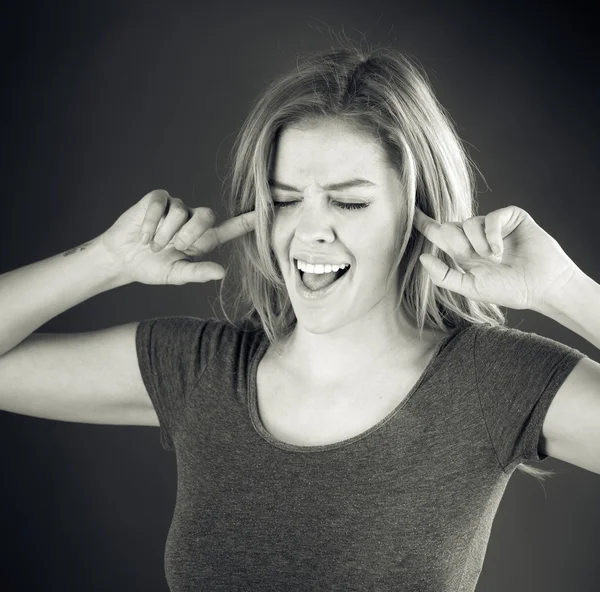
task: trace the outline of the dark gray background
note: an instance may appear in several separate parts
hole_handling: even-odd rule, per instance
[[[65,251],[98,235],[149,190],[162,187],[192,206],[211,206],[223,221],[222,195],[228,150],[253,100],[273,76],[293,66],[297,53],[326,48],[333,42],[328,29],[411,52],[424,64],[442,104],[449,110],[489,186],[480,181],[480,215],[513,203],[527,210],[588,275],[599,281],[598,244],[598,53],[594,18],[588,8],[568,2],[561,7],[500,3],[342,1],[294,2],[273,1],[164,4],[146,2],[28,3],[26,13],[4,8],[2,24],[2,194],[1,273]],[[0,443],[2,449],[0,590],[166,591],[163,568],[164,546],[175,500],[176,457],[161,450],[157,428],[84,425],[0,413]],[[516,472],[510,482],[495,521],[478,592],[589,591],[600,589],[600,476],[550,458],[541,467],[557,469],[557,476],[543,484]],[[44,332],[85,332],[152,316],[213,314],[209,302],[217,293],[217,283],[177,286],[130,285],[92,298],[41,327]],[[509,325],[541,334],[577,348],[598,361],[598,351],[579,336],[534,312],[509,310]],[[226,265],[225,247],[212,258]]]

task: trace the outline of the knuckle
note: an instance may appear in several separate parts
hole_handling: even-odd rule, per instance
[[[158,196],[162,194],[166,194],[167,193],[166,190],[162,189],[156,189],[149,191],[146,195],[146,197],[150,196],[151,197]]]
[[[192,236],[190,235],[189,231],[185,230],[181,230],[177,235],[175,239],[184,244],[188,244],[192,240]]]
[[[162,189],[157,189],[151,191],[145,195],[143,199],[147,199],[153,203],[160,203],[164,204],[167,202],[169,195],[167,191]]]
[[[216,216],[214,212],[211,208],[205,207],[199,207],[194,210],[194,214],[198,216],[203,221],[205,221],[212,225],[216,222]]]
[[[186,248],[184,249],[190,248],[194,241],[189,236],[185,235],[182,236],[178,234],[175,238],[174,241],[178,248]]]
[[[171,198],[169,209],[173,212],[179,215],[183,214],[187,216],[188,210],[183,201],[177,198]]]
[[[163,214],[164,214],[166,205],[169,202],[165,199],[160,198],[156,198],[148,203],[145,216],[145,221],[150,221],[154,224],[158,222]]]
[[[446,236],[453,234],[456,229],[456,226],[449,222],[444,222],[440,227],[440,233]]]

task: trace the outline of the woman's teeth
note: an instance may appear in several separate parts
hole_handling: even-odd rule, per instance
[[[339,264],[341,265],[333,264],[319,264],[313,265],[297,260],[297,268],[302,271],[308,273],[319,274],[335,272],[342,270],[349,266],[349,264]]]

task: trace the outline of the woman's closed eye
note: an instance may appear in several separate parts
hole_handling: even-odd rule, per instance
[[[358,209],[362,209],[368,207],[369,203],[350,203],[340,202],[334,201],[333,203],[337,204],[341,209],[353,210]],[[275,207],[282,208],[288,207],[294,204],[299,202],[299,200],[287,201],[288,202],[276,201],[274,199],[273,203]]]

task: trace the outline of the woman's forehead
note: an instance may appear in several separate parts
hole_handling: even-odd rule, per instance
[[[375,172],[388,166],[384,149],[376,139],[342,122],[324,122],[306,126],[289,125],[281,131],[274,152],[274,168],[302,172],[312,172],[333,167],[341,169],[369,171]]]
[[[378,145],[379,141],[376,137],[375,133],[370,131],[366,123],[346,118],[347,119],[322,117],[317,119],[309,119],[299,120],[284,126],[280,132],[280,136],[293,137],[316,137],[329,136],[350,142],[372,144]]]

